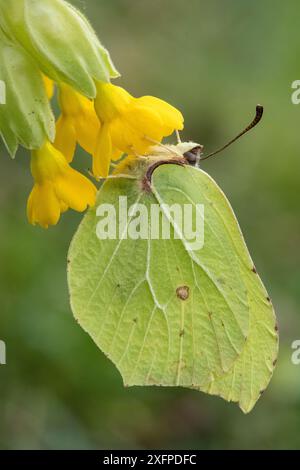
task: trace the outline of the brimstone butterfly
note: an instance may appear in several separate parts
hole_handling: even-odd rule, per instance
[[[278,346],[277,324],[272,304],[252,262],[236,219],[228,200],[212,178],[200,168],[202,146],[191,143],[180,143],[176,146],[155,146],[145,158],[127,157],[113,177],[105,181],[98,193],[97,205],[86,214],[72,242],[69,254],[69,287],[74,317],[118,368],[126,385],[147,385],[180,386],[200,390],[238,403],[244,412],[249,412],[269,383],[276,362]],[[120,236],[110,237],[104,240],[97,236],[98,206],[114,207],[117,229],[120,212],[119,197],[126,197],[128,207],[145,207],[151,213],[152,205],[159,205],[161,212],[159,216],[170,223],[172,231],[169,239],[154,239],[150,237],[152,220],[148,226],[148,238],[129,238],[127,230],[136,216],[132,211]],[[191,250],[182,232],[176,239],[177,226],[165,206],[191,205],[196,211],[200,205],[204,207],[204,243],[200,248]],[[256,119],[241,135],[252,127],[261,118],[262,108],[258,107]]]

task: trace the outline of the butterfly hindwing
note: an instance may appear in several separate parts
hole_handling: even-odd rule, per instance
[[[114,239],[99,239],[97,235],[97,206],[85,216],[71,245],[69,256],[69,285],[73,312],[80,325],[88,332],[96,343],[118,368],[126,385],[145,385],[184,386],[219,395],[228,400],[239,401],[244,412],[251,408],[257,399],[257,389],[265,388],[269,380],[277,349],[277,340],[274,328],[275,318],[271,305],[256,273],[231,207],[216,183],[203,171],[186,166],[161,165],[153,172],[150,185],[146,190],[141,179],[118,178],[107,180],[99,191],[98,204],[111,204],[115,209],[117,222],[121,211],[120,197],[126,197],[127,208],[140,208],[150,213],[154,204],[160,208],[159,222],[170,221],[170,237],[166,239],[151,237],[153,227],[159,220],[149,218],[148,237],[132,239],[127,230],[134,217],[129,217],[120,234]],[[178,228],[167,208],[175,204],[182,207],[189,203],[195,212],[200,204],[204,209],[204,245],[190,251],[187,239],[178,237]],[[261,372],[252,379],[251,370],[261,363]]]

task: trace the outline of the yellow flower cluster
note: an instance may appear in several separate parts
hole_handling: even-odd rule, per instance
[[[62,83],[58,84],[59,101],[61,112],[56,125],[56,137],[53,145],[47,140],[41,149],[32,152],[31,170],[35,183],[28,201],[28,219],[33,224],[39,224],[44,227],[56,224],[61,214],[69,208],[79,211],[84,211],[87,206],[91,206],[95,203],[96,188],[88,179],[70,167],[69,163],[72,162],[77,144],[93,157],[92,167],[95,178],[106,177],[109,173],[111,161],[117,160],[124,154],[130,154],[141,155],[145,154],[154,142],[160,142],[165,137],[183,128],[183,117],[179,111],[167,103],[157,98],[149,96],[135,98],[122,88],[109,83],[97,82],[97,95],[95,100],[91,100],[80,94],[69,85]],[[49,79],[45,78],[46,91],[49,98],[53,95],[53,85]]]
[[[150,96],[135,98],[122,88],[112,84],[110,80],[119,76],[111,61],[108,51],[102,46],[86,18],[65,0],[22,0],[0,0],[0,79],[7,84],[8,105],[0,108],[0,134],[10,154],[14,156],[19,144],[31,150],[31,170],[34,181],[34,186],[28,200],[27,214],[30,222],[45,227],[57,224],[61,214],[69,208],[82,212],[95,203],[96,188],[92,182],[71,167],[77,144],[92,156],[92,171],[95,179],[108,177],[112,160],[117,162],[123,154],[145,155],[150,147],[175,131],[183,129],[183,117],[179,111],[164,101]],[[56,90],[61,113],[56,122],[50,104]]]

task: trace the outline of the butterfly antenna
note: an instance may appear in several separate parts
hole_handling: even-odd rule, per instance
[[[252,122],[240,133],[233,139],[225,145],[219,149],[202,158],[201,157],[201,162],[219,153],[228,147],[232,144],[242,136],[255,127],[260,121],[263,115],[264,108],[260,105],[256,105],[256,114]]]

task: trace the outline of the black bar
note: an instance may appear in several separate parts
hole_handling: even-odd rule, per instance
[[[137,468],[143,465],[148,467],[165,465],[170,466],[177,466],[179,465],[192,466],[198,465],[203,466],[207,464],[210,466],[215,463],[223,465],[228,462],[228,465],[236,464],[240,461],[241,464],[245,463],[245,452],[247,455],[246,460],[248,464],[252,462],[263,462],[270,463],[270,451],[227,451],[221,450],[217,451],[195,450],[119,450],[78,451],[76,450],[64,451],[49,450],[39,451],[8,451],[0,451],[0,469],[6,463],[18,464],[20,468],[24,468],[28,465],[32,466],[37,465],[41,468],[55,468],[56,465],[77,463],[75,465],[84,465],[83,469],[113,466],[121,465],[125,468]],[[284,451],[277,451],[276,456],[282,456],[287,452]]]

